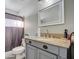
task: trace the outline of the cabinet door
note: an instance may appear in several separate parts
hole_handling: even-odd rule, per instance
[[[58,59],[67,59],[67,58],[59,56]]]
[[[26,53],[27,51],[26,55],[26,59],[37,59],[37,49],[36,48],[29,45],[27,45],[26,48]]]
[[[58,58],[54,55],[42,50],[38,50],[38,59],[56,59]]]

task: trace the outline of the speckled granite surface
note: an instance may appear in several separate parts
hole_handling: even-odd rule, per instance
[[[29,36],[31,37],[26,36],[25,39],[33,40],[36,41],[45,43],[58,46],[66,48],[69,48],[70,44],[70,41],[64,38],[60,39],[56,38],[45,38],[39,37]]]

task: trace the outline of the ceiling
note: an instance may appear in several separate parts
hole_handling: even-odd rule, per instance
[[[5,9],[10,10],[11,12],[11,10],[17,13],[22,16],[28,16],[32,14],[37,13],[37,9],[38,5],[36,4],[38,4],[38,0],[5,0]]]

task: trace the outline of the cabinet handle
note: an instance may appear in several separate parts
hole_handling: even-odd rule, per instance
[[[45,49],[48,49],[47,45],[43,45],[44,50]]]
[[[29,41],[30,44],[33,42]]]

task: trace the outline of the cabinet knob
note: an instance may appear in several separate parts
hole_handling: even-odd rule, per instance
[[[33,42],[29,41],[30,44]]]
[[[44,50],[45,49],[48,49],[47,45],[43,45]]]

